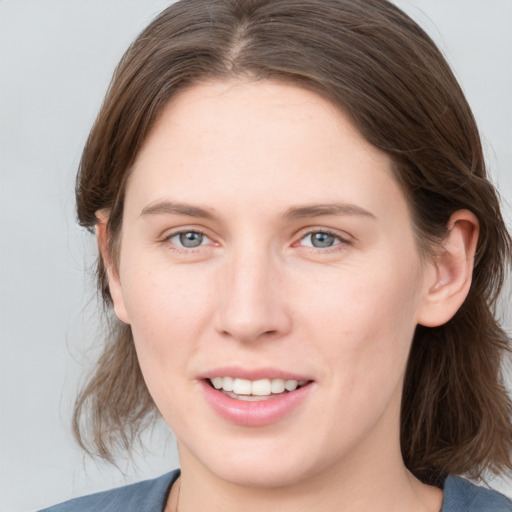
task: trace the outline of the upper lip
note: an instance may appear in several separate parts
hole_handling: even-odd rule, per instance
[[[263,379],[278,379],[302,381],[308,381],[313,380],[310,376],[271,367],[249,368],[245,368],[238,366],[228,366],[224,367],[218,367],[204,372],[196,377],[199,379],[212,379],[215,377],[230,377],[251,380],[251,381]]]

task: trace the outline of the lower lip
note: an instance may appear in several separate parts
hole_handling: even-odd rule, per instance
[[[258,401],[244,401],[231,398],[210,386],[209,382],[202,380],[201,385],[205,398],[214,411],[223,418],[233,423],[248,426],[262,426],[271,424],[277,422],[286,416],[302,403],[312,389],[312,383],[309,383],[302,387],[294,391],[282,394],[274,398]]]

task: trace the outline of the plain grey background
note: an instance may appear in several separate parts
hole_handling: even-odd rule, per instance
[[[94,239],[75,225],[73,184],[82,146],[100,105],[113,69],[126,47],[145,25],[171,2],[162,0],[0,0],[0,337],[0,512],[28,512],[72,497],[161,474],[177,466],[175,443],[162,424],[148,437],[148,450],[136,452],[134,464],[120,460],[122,471],[85,458],[74,444],[70,432],[70,417],[73,398],[86,369],[92,364],[99,342],[94,283],[90,271],[95,255]],[[490,170],[506,201],[512,200],[512,0],[397,0],[432,36],[442,48],[460,80],[480,126]],[[493,484],[512,496],[512,483],[494,480]],[[505,214],[510,226],[511,210],[506,204]]]

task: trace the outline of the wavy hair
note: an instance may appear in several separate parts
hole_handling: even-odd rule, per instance
[[[448,218],[458,209],[472,210],[480,224],[480,237],[469,295],[457,314],[447,324],[434,328],[418,327],[414,336],[404,383],[401,418],[401,449],[406,466],[428,483],[448,473],[480,477],[485,470],[498,472],[511,467],[510,450],[512,439],[511,404],[502,382],[501,365],[509,340],[496,319],[496,303],[510,264],[511,240],[502,219],[497,193],[487,177],[480,138],[471,110],[445,59],[427,34],[401,10],[385,0],[180,0],[165,10],[143,31],[123,56],[84,149],[75,188],[79,223],[93,231],[98,210],[107,209],[110,251],[116,262],[126,184],[136,156],[166,103],[178,92],[200,81],[238,77],[277,80],[311,90],[337,105],[371,144],[387,153],[393,161],[396,177],[410,203],[418,246],[424,254],[444,237]],[[118,448],[128,449],[156,412],[138,364],[130,328],[113,318],[102,355],[77,400],[74,415],[74,430],[80,445],[110,461]],[[98,285],[107,306],[112,304],[103,260],[98,260]]]

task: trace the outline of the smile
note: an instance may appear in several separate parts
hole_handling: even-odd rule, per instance
[[[271,399],[279,397],[284,393],[294,391],[305,385],[308,381],[299,381],[291,379],[286,380],[281,378],[251,380],[239,378],[227,377],[213,377],[210,381],[213,387],[227,396],[238,400],[249,401],[254,401]]]
[[[274,378],[262,378],[261,372],[252,379],[230,376],[227,371],[228,376],[205,376],[199,380],[206,400],[215,412],[221,417],[231,423],[249,426],[263,426],[278,422],[293,412],[312,392],[314,382],[310,380],[302,380],[275,376]]]

